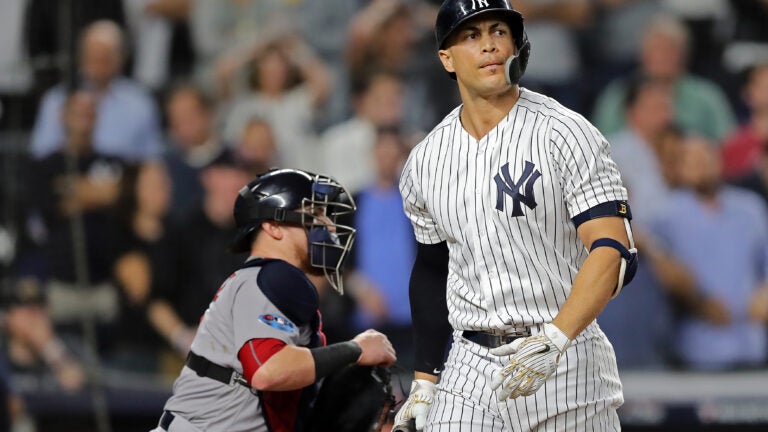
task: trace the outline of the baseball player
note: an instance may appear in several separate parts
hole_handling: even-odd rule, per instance
[[[355,209],[345,189],[332,179],[298,170],[284,169],[269,172],[258,177],[241,190],[235,204],[234,213],[239,230],[232,246],[232,252],[251,252],[248,260],[224,282],[203,316],[184,367],[175,383],[156,431],[227,431],[288,432],[304,430],[303,421],[316,394],[318,380],[351,364],[388,366],[395,362],[395,351],[384,335],[369,329],[350,341],[326,346],[318,310],[318,294],[311,280],[324,275],[334,288],[343,292],[339,271],[353,241],[354,229],[334,223],[337,216]]]
[[[638,263],[629,225],[630,211],[617,167],[609,156],[609,145],[596,129],[583,118],[552,99],[518,86],[531,51],[520,14],[505,0],[446,0],[439,10],[435,31],[441,60],[446,71],[456,79],[462,101],[411,153],[401,176],[401,193],[419,245],[411,279],[410,292],[416,351],[415,377],[409,397],[394,420],[398,429],[414,421],[417,431],[548,431],[619,430],[616,408],[624,401],[612,346],[594,321],[603,308],[632,279]],[[446,362],[442,362],[451,332],[453,341]]]

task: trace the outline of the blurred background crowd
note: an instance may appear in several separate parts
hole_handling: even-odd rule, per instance
[[[135,430],[155,425],[170,384],[182,365],[200,317],[220,284],[246,257],[225,253],[234,231],[231,209],[238,190],[258,173],[277,165],[331,174],[355,194],[358,210],[352,222],[359,234],[346,272],[348,292],[344,298],[320,286],[325,329],[330,341],[343,340],[372,325],[388,334],[398,350],[400,372],[407,376],[412,355],[407,283],[416,245],[397,190],[399,171],[410,148],[458,103],[458,91],[438,61],[432,29],[440,1],[434,0],[0,0],[0,285],[0,430],[90,430],[90,422],[67,429],[65,418],[78,416],[77,408],[51,414],[44,395],[85,398],[84,417],[93,409],[145,419]],[[547,94],[591,120],[609,140],[629,193],[642,264],[633,284],[611,303],[598,320],[614,345],[621,371],[768,371],[768,0],[513,0],[513,6],[524,14],[533,52],[521,86]],[[114,397],[109,386],[139,389],[132,403],[126,390]],[[157,401],[146,395],[159,387]]]

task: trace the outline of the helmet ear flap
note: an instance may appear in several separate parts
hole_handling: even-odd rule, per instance
[[[518,54],[508,58],[505,63],[505,78],[510,85],[517,85],[524,74],[527,66],[530,55],[531,47],[527,37],[523,39],[523,43],[519,50]]]

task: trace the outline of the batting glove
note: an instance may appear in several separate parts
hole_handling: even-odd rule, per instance
[[[490,350],[490,353],[499,356],[512,356],[508,365],[495,372],[491,384],[492,389],[498,390],[498,397],[500,401],[534,394],[556,370],[561,356],[570,345],[571,341],[562,331],[553,324],[548,323],[543,325],[543,333],[534,336],[516,339],[510,343]]]
[[[436,385],[430,381],[419,379],[415,379],[412,383],[410,393],[408,398],[396,415],[394,425],[396,426],[406,427],[409,420],[414,419],[416,430],[419,431],[423,430],[426,422],[426,418],[433,400],[436,389]]]

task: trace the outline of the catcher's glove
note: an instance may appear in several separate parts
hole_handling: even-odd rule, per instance
[[[357,432],[380,431],[394,405],[394,398],[390,382],[390,373],[387,368],[351,365],[334,374],[327,376],[323,381],[308,423],[308,432]]]

